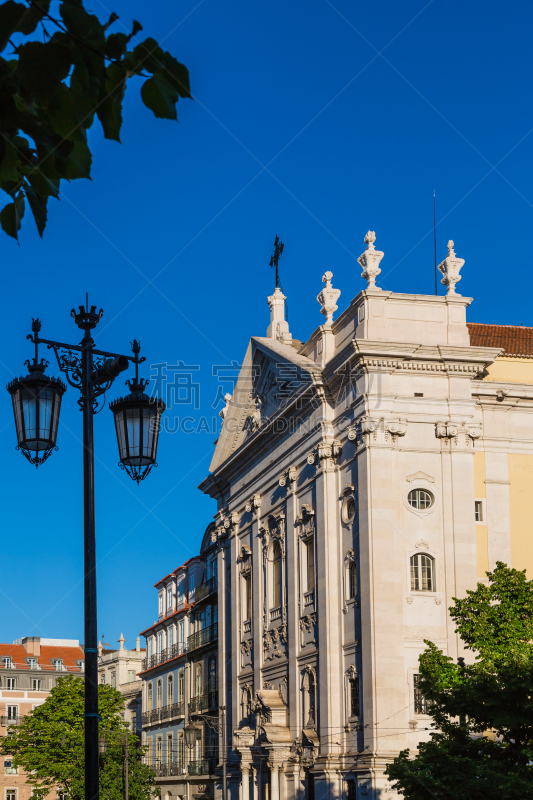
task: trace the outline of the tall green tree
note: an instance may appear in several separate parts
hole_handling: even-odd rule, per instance
[[[44,797],[52,790],[62,791],[72,800],[84,800],[84,680],[70,676],[60,678],[43,705],[37,707],[18,725],[10,727],[8,735],[1,741],[0,750],[2,754],[12,756],[14,766],[22,767],[28,775],[27,781],[32,786],[34,797]],[[124,706],[123,698],[117,690],[107,685],[98,685],[99,712],[101,717],[99,732],[104,747],[100,757],[100,780],[102,800],[121,800],[124,796],[125,764],[125,726],[121,716]],[[150,800],[154,794],[155,774],[149,766],[143,763],[144,750],[135,736],[129,733],[129,795],[132,800]]]
[[[122,122],[122,103],[128,81],[135,77],[142,77],[141,99],[157,118],[177,119],[176,106],[179,98],[191,98],[188,69],[151,38],[137,39],[142,26],[135,20],[130,33],[108,31],[119,17],[113,12],[105,24],[84,8],[83,0],[62,0],[52,6],[57,8],[57,15],[51,12],[51,0],[8,0],[0,5],[0,53],[8,52],[0,57],[0,188],[12,198],[0,213],[0,223],[5,233],[17,239],[27,200],[41,237],[46,226],[48,197],[60,197],[61,181],[90,177],[92,158],[86,133],[97,117],[106,138],[119,141]]]
[[[420,688],[430,705],[429,709],[435,729],[429,742],[421,743],[414,758],[406,749],[388,766],[387,775],[407,800],[456,800],[463,797],[472,800],[533,800],[533,581],[527,581],[525,571],[517,571],[498,561],[495,571],[487,573],[488,585],[478,583],[476,591],[467,591],[465,599],[455,599],[450,612],[466,648],[476,654],[473,664],[456,663],[427,640],[427,650],[420,656]]]

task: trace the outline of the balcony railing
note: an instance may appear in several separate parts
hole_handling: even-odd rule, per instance
[[[17,725],[21,723],[23,719],[23,716],[10,717],[6,716],[0,716],[0,722],[1,726],[5,727],[11,725]]]
[[[142,725],[146,727],[160,722],[166,720],[167,720],[185,716],[183,702],[179,702],[167,705],[158,709],[154,709],[150,711],[146,711],[142,713]]]
[[[250,619],[243,621],[243,630],[244,634],[247,634],[251,632],[251,619]]]
[[[165,776],[175,776],[182,775],[186,774],[186,768],[182,763],[178,762],[170,762],[172,763],[160,764],[153,766],[157,777]]]
[[[218,635],[218,623],[214,623],[214,624],[189,636],[187,640],[187,651],[189,652],[203,646],[215,641]]]
[[[185,652],[185,648],[184,643],[179,642],[161,651],[161,652],[148,657],[144,658],[142,662],[142,671],[152,668],[160,664],[183,655]]]
[[[195,602],[197,603],[204,599],[213,593],[217,591],[218,583],[217,576],[214,576],[196,588],[195,597]]]
[[[275,607],[270,610],[270,621],[273,622],[279,619],[281,619],[281,605]]]
[[[188,769],[189,775],[209,775],[214,773],[214,759],[202,759],[204,760],[193,761],[189,762]]]
[[[314,604],[314,590],[310,590],[310,591],[304,593],[304,607],[307,607]]]
[[[189,711],[191,714],[198,713],[202,713],[207,710],[217,708],[218,706],[218,691],[213,691],[206,694],[194,697],[193,697],[189,703]]]

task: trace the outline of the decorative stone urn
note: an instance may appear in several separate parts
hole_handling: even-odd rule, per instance
[[[330,325],[333,320],[333,313],[338,309],[337,302],[341,293],[341,289],[336,289],[332,287],[331,282],[333,275],[332,271],[326,271],[322,278],[322,280],[325,286],[321,292],[317,295],[317,300],[321,306],[321,312],[326,318],[326,325]]]
[[[460,271],[466,260],[457,257],[454,250],[454,243],[451,239],[447,244],[448,250],[448,256],[438,265],[438,269],[443,275],[441,283],[447,287],[447,295],[457,295],[455,288],[456,284],[461,280]]]
[[[375,249],[374,244],[376,237],[375,232],[369,230],[364,239],[367,246],[365,251],[358,259],[358,263],[363,269],[361,276],[368,281],[367,289],[382,290],[375,285],[376,278],[381,272],[379,265],[384,255],[384,253]]]

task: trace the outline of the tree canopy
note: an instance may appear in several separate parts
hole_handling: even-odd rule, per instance
[[[43,798],[54,789],[63,792],[72,800],[84,800],[84,680],[69,676],[60,678],[43,705],[37,707],[18,725],[10,726],[8,735],[2,741],[0,750],[3,755],[12,756],[14,766],[23,768],[28,775],[27,782],[33,787],[33,796]],[[100,795],[103,800],[122,800],[124,796],[125,744],[126,727],[121,717],[124,706],[123,698],[117,690],[107,685],[98,685],[99,713],[101,717],[99,732],[106,749],[100,756]],[[135,735],[128,733],[129,775],[129,795],[132,800],[150,800],[155,786],[155,775],[152,769],[142,762],[144,751]]]
[[[419,687],[426,698],[435,729],[429,741],[420,743],[414,759],[406,749],[388,766],[387,774],[407,800],[455,800],[459,797],[467,797],[471,800],[527,800],[533,798],[533,581],[527,581],[525,571],[517,571],[498,561],[495,571],[487,573],[488,585],[481,583],[463,599],[455,599],[450,612],[466,648],[476,654],[473,664],[456,663],[427,640],[427,650],[420,657]]]
[[[128,80],[136,76],[144,78],[141,88],[141,100],[157,117],[177,120],[176,105],[180,98],[191,98],[188,69],[169,53],[162,50],[153,38],[138,40],[142,25],[134,19],[130,33],[120,32],[108,33],[119,17],[113,12],[105,24],[84,8],[83,0],[60,0],[57,16],[50,12],[51,0],[8,0],[0,5],[0,54],[9,48],[9,53],[0,57],[0,188],[12,198],[0,213],[0,223],[5,233],[17,239],[27,200],[41,237],[47,221],[48,197],[60,198],[61,180],[90,178],[92,158],[86,134],[97,116],[106,138],[119,141],[122,122],[122,103]]]

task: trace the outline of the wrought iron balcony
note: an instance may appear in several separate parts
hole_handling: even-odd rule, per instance
[[[214,623],[214,624],[189,636],[187,640],[187,651],[189,652],[212,642],[216,641],[218,634],[218,623]]]
[[[213,593],[217,591],[218,585],[218,580],[217,576],[214,576],[196,588],[195,597],[195,602],[197,603],[204,599]]]
[[[0,716],[0,722],[1,726],[5,727],[11,725],[17,725],[21,723],[23,719],[23,716],[10,717],[6,716]]]
[[[184,775],[186,772],[185,766],[181,763],[177,761],[172,761],[174,762],[163,764],[159,764],[154,767],[155,772],[157,777],[164,776],[173,776]]]
[[[189,775],[210,775],[214,773],[214,759],[202,759],[204,760],[193,761],[189,762],[188,767]]]
[[[148,657],[144,658],[142,662],[142,671],[152,668],[160,664],[182,655],[186,652],[184,644],[185,643],[179,642],[161,651],[161,652]]]
[[[218,708],[218,691],[213,691],[206,694],[194,697],[193,697],[189,703],[189,710],[190,714],[201,713],[208,710]]]

